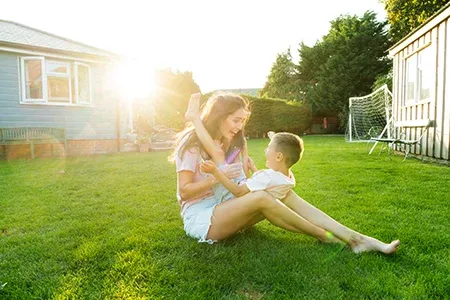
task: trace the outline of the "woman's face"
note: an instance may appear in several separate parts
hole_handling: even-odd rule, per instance
[[[229,115],[228,116],[225,120],[224,119],[220,125],[220,126],[219,130],[222,136],[228,140],[232,140],[236,133],[240,131],[243,127],[247,117],[248,117],[248,113],[242,108],[237,110],[233,113]]]

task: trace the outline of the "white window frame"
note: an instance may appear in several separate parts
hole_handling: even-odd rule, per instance
[[[77,62],[64,61],[48,58],[41,56],[25,56],[20,58],[20,89],[22,94],[20,98],[20,104],[37,104],[59,106],[93,106],[92,89],[91,67],[88,64]],[[42,76],[42,99],[34,99],[26,97],[26,85],[25,62],[30,60],[40,60]],[[69,81],[69,102],[65,101],[49,100],[48,93],[48,76],[57,77],[68,77]],[[88,68],[89,84],[89,101],[79,101],[78,94],[78,64]],[[62,63],[67,64],[67,74],[64,74],[56,72],[46,72],[46,61]],[[74,86],[72,86],[72,64],[75,71]],[[75,97],[72,97],[72,89],[75,88]]]
[[[429,43],[404,58],[405,69],[404,76],[404,84],[403,103],[403,107],[413,106],[418,104],[430,102],[433,91],[433,83],[430,87],[429,97],[421,100],[421,86],[422,82],[420,81],[419,72],[422,66],[419,60],[419,57],[423,51],[430,51],[428,55],[433,55],[432,47],[430,47],[432,43]],[[414,60],[415,66],[414,74],[415,78],[414,87],[414,99],[408,99],[408,81],[409,75],[408,62]]]
[[[418,59],[417,57],[417,53],[415,53],[409,57],[405,60],[405,86],[404,101],[405,105],[409,105],[413,104],[417,102],[418,71],[417,64]],[[408,87],[410,77],[409,76],[411,73],[412,75],[414,81],[413,94],[413,98],[409,98],[408,96],[409,92],[409,85]],[[414,68],[412,73],[409,67],[414,64]]]
[[[68,103],[72,104],[72,97],[71,76],[71,67],[69,62],[65,62],[57,60],[48,59],[44,59],[45,65],[47,62],[51,63],[53,62],[66,65],[67,71],[66,73],[63,73],[46,71],[45,76],[46,76],[47,88],[47,102],[50,103],[62,103],[66,104]],[[55,77],[63,78],[67,78],[69,87],[69,94],[68,101],[64,98],[58,97],[54,97],[50,98],[48,94],[48,76]]]
[[[75,91],[75,102],[78,104],[91,104],[92,102],[92,93],[91,74],[91,69],[89,65],[84,63],[76,62],[74,63]],[[80,100],[79,96],[79,91],[78,86],[79,88],[78,75],[78,67],[80,66],[87,67],[88,71],[89,91],[89,101],[86,101]]]
[[[28,103],[46,103],[47,95],[47,81],[46,83],[47,78],[45,75],[45,62],[44,57],[39,57],[31,56],[29,57],[21,57],[20,61],[21,63],[21,85],[22,97],[21,102]],[[33,60],[38,60],[41,62],[42,90],[42,99],[27,98],[26,87],[27,86],[26,79],[25,61],[30,61]]]
[[[425,51],[428,51],[428,56],[429,54],[431,58],[433,54],[431,47],[426,47],[417,53],[417,97],[416,102],[423,102],[430,101],[433,87],[433,81],[429,87],[430,91],[429,90],[429,95],[428,97],[423,99],[421,98],[423,78],[427,76],[422,76],[422,78],[419,77],[419,70],[424,70],[427,68],[427,64],[423,62],[425,61],[425,62],[429,61],[427,59],[423,60],[424,55],[423,55]],[[418,58],[421,58],[421,53],[422,55],[422,61]],[[430,72],[430,75],[434,73]]]

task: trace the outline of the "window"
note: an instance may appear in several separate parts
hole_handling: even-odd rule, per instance
[[[75,63],[75,89],[76,103],[90,103],[91,99],[90,78],[90,69],[88,65],[80,63]]]
[[[417,64],[417,55],[415,54],[406,60],[406,103],[410,102],[414,102],[416,97],[415,94],[416,90],[417,70],[416,62]]]
[[[431,47],[427,47],[407,58],[406,62],[405,83],[405,104],[410,105],[422,101],[426,101],[430,99],[433,85],[434,83],[434,61]]]
[[[47,82],[48,100],[49,102],[64,103],[71,103],[71,95],[70,88],[71,90],[70,79],[70,64],[65,62],[46,60],[46,68]]]
[[[91,86],[90,67],[89,65],[76,62],[73,63],[65,61],[47,59],[43,57],[21,57],[21,73],[22,97],[21,102],[26,103],[65,104],[71,105],[74,104],[91,104]]]
[[[434,82],[433,77],[434,79],[433,72],[434,68],[433,67],[433,60],[431,48],[428,47],[418,53],[418,83],[419,101],[428,100],[431,96],[431,89]]]
[[[43,58],[22,58],[21,68],[22,70],[22,88],[23,100],[26,101],[40,102],[44,101],[44,94],[43,71]]]

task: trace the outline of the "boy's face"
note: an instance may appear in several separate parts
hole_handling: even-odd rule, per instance
[[[277,160],[277,156],[279,156],[280,152],[277,152],[276,149],[275,145],[276,145],[273,140],[271,140],[268,146],[265,150],[266,162],[266,166],[269,168],[274,169],[277,165],[280,162],[278,161]]]

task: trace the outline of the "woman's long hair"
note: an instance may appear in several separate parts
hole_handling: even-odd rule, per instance
[[[248,112],[250,112],[248,101],[241,96],[230,93],[225,93],[224,92],[213,94],[202,107],[201,112],[201,118],[205,127],[213,139],[219,135],[220,125],[227,117],[235,112],[239,109],[243,109]],[[170,161],[174,161],[177,154],[181,159],[185,151],[193,147],[197,147],[201,152],[202,157],[209,158],[209,155],[205,152],[192,124],[188,124],[184,130],[177,134],[174,151],[169,158]],[[244,126],[233,138],[230,144],[227,148],[226,157],[232,151],[237,148],[242,150],[245,144]]]

